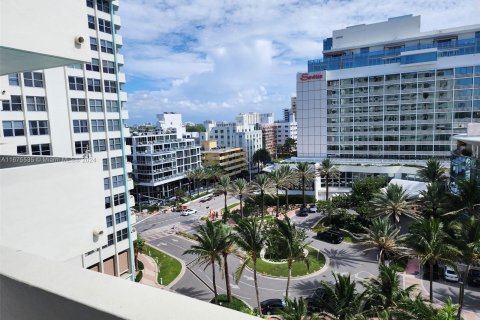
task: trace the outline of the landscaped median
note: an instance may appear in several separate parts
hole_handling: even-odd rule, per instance
[[[180,261],[173,257],[160,251],[157,249],[149,245],[146,245],[145,253],[154,259],[157,263],[158,268],[159,272],[157,275],[157,279],[158,283],[167,286],[174,280],[178,277],[182,270],[182,265]]]
[[[219,294],[218,297],[218,304],[226,308],[232,309],[238,311],[249,314],[253,314],[253,311],[246,303],[239,299],[233,296],[231,301],[233,302],[229,303],[226,295],[224,294]],[[215,303],[214,298],[209,302],[214,303]]]
[[[308,253],[307,258],[309,262],[309,270],[304,262],[293,262],[292,269],[292,277],[299,277],[308,275],[316,272],[323,268],[326,260],[324,255],[317,250],[311,247],[307,247]],[[257,259],[257,272],[263,275],[275,277],[288,277],[288,271],[287,262],[269,262],[261,259]],[[251,261],[247,266],[251,269],[253,268],[253,264]]]

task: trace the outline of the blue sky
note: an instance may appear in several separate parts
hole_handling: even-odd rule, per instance
[[[480,0],[351,0],[325,0],[321,1],[281,0],[121,0],[119,13],[122,20],[123,49],[127,82],[124,88],[128,93],[129,123],[154,122],[157,114],[166,111],[182,112],[184,121],[201,122],[208,119],[219,120],[233,120],[236,113],[249,111],[274,112],[278,119],[281,115],[281,110],[290,105],[290,97],[295,95],[295,73],[307,70],[307,60],[321,57],[323,39],[330,36],[333,30],[356,24],[379,22],[395,16],[409,14],[422,15],[422,31],[479,23]]]

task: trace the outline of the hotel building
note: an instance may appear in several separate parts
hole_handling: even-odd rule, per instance
[[[126,162],[126,156],[131,152],[124,142],[129,133],[124,123],[128,116],[124,105],[127,100],[126,93],[121,90],[126,78],[123,72],[123,57],[119,52],[122,46],[122,37],[118,34],[121,26],[121,21],[118,15],[118,1],[88,0],[81,3],[84,20],[85,32],[68,38],[68,43],[85,49],[87,64],[76,64],[74,60],[53,65],[56,54],[48,52],[48,56],[43,57],[41,68],[56,67],[42,70],[35,69],[27,58],[23,69],[17,69],[0,78],[1,89],[0,136],[4,143],[16,146],[17,154],[78,158],[99,163],[103,170],[97,183],[101,186],[102,193],[98,194],[105,206],[97,214],[102,217],[106,240],[106,244],[97,250],[86,252],[82,258],[84,267],[117,276],[127,276],[132,274],[134,266],[132,241],[137,237],[130,225],[135,222],[135,216],[130,214],[130,206],[134,205],[134,199],[129,194],[129,190],[133,189],[133,181],[130,176],[132,169],[131,164]],[[53,39],[63,40],[62,36],[72,30],[61,25],[48,25],[48,29],[57,28],[65,28],[61,35]],[[46,41],[52,50],[58,46],[56,42]],[[14,36],[7,35],[6,39],[13,40]],[[15,58],[24,57],[17,52]],[[43,35],[48,39],[50,31]],[[29,27],[25,34],[32,32]],[[71,210],[68,206],[63,210]]]

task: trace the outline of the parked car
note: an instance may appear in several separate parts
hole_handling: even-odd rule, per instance
[[[309,212],[308,208],[304,207],[301,207],[298,214],[296,215],[302,217],[308,216],[308,212]]]
[[[186,209],[182,211],[181,216],[189,216],[189,215],[197,213],[197,210],[193,209]]]
[[[444,269],[444,279],[448,281],[457,282],[459,281],[459,276],[456,271],[452,268],[448,266],[445,266]]]
[[[341,232],[339,231],[334,230],[330,229],[331,230],[321,231],[317,233],[317,237],[320,241],[321,240],[334,244],[338,244],[342,242],[343,240],[343,236]]]
[[[469,285],[474,286],[480,286],[480,270],[478,269],[470,269],[467,277],[467,281]]]
[[[310,213],[317,213],[317,208],[315,204],[311,204],[313,205],[310,205],[309,210]]]
[[[318,287],[312,294],[305,298],[305,301],[307,305],[307,308],[308,312],[319,312],[321,309],[322,304],[327,303],[328,303],[327,296],[327,291],[322,287]]]
[[[281,309],[282,311],[285,307],[285,302],[281,299],[267,299],[269,300],[262,301],[260,304],[262,312],[262,314],[267,315],[269,315],[278,314]]]
[[[203,203],[208,201],[212,199],[214,197],[212,196],[207,196],[203,198],[199,201]]]

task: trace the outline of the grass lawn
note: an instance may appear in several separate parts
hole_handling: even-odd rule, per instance
[[[249,314],[253,314],[251,308],[242,301],[237,298],[233,296],[232,297],[232,302],[228,303],[226,294],[219,294],[218,297],[218,303],[224,307],[238,311]],[[214,299],[213,299],[209,302],[214,303]]]
[[[233,204],[227,206],[227,210],[229,211],[233,208],[237,206],[239,206],[240,203],[238,201],[237,203],[233,203]]]
[[[169,284],[180,274],[182,267],[181,263],[176,259],[148,245],[147,244],[146,254],[153,258],[158,258],[158,261],[160,272],[158,275],[158,283],[162,283],[165,285]],[[162,277],[162,282],[160,280]]]
[[[325,264],[325,258],[323,254],[319,252],[317,260],[317,250],[311,247],[307,247],[309,254],[307,258],[309,262],[309,267],[308,271],[306,265],[302,262],[294,262],[292,266],[292,277],[301,276],[309,274],[317,271],[321,269]],[[287,263],[275,264],[267,262],[263,260],[259,259],[257,262],[257,271],[262,274],[279,277],[288,277],[288,272]],[[253,268],[253,263],[249,263],[248,267]]]

